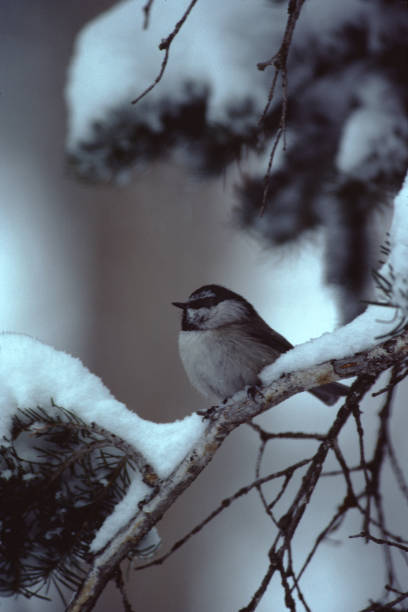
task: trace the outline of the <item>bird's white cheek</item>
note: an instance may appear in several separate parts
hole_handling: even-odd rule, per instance
[[[187,308],[187,319],[189,324],[196,327],[201,328],[205,327],[210,314],[210,308],[197,308],[199,309],[191,308]]]

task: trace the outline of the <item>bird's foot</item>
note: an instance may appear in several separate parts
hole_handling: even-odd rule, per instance
[[[253,401],[254,401],[258,398],[259,399],[264,399],[264,396],[261,385],[253,385],[248,387],[247,387],[246,391],[249,398]]]
[[[220,410],[220,406],[216,405],[206,409],[197,411],[197,414],[203,417],[203,421],[212,421],[216,420],[218,414]]]

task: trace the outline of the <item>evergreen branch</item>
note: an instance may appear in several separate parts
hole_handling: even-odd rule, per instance
[[[51,402],[51,410],[40,407],[20,409],[13,422],[11,440],[0,448],[0,482],[2,501],[0,528],[0,563],[3,578],[0,582],[0,592],[17,593],[27,596],[40,596],[38,591],[53,584],[63,598],[63,592],[59,585],[76,590],[85,576],[90,557],[88,547],[96,531],[126,492],[131,480],[130,471],[137,471],[137,464],[142,464],[145,473],[152,474],[139,454],[118,437],[84,421],[77,415]],[[13,541],[13,546],[9,545],[10,534],[16,534],[18,529],[22,542]],[[30,442],[35,437],[35,446]]]

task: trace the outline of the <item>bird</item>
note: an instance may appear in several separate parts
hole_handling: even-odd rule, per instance
[[[184,368],[192,386],[208,399],[218,402],[224,401],[238,391],[248,387],[259,387],[261,383],[258,375],[263,368],[274,361],[282,354],[293,348],[292,344],[283,336],[269,326],[245,298],[231,290],[217,284],[208,284],[192,292],[186,302],[171,302],[174,306],[182,310],[181,330],[179,336],[179,352]],[[341,383],[333,382],[312,388],[308,391],[328,406],[332,405],[342,396],[347,395],[349,388]]]

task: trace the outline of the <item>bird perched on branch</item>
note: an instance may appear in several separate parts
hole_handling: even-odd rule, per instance
[[[190,382],[196,389],[211,400],[222,401],[248,385],[253,386],[260,384],[258,375],[263,368],[274,361],[283,353],[293,348],[292,344],[269,326],[260,316],[249,302],[240,295],[224,287],[212,284],[201,287],[192,293],[186,302],[173,302],[174,306],[182,309],[182,327],[179,337],[179,348],[181,359]],[[334,382],[313,388],[309,392],[328,405],[332,405],[342,396],[347,395],[348,387],[339,383]]]

